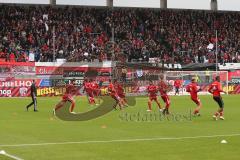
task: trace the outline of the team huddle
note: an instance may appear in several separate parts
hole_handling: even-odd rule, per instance
[[[149,98],[148,103],[148,107],[147,111],[150,112],[152,111],[152,101],[155,101],[159,109],[159,111],[166,115],[170,114],[169,110],[171,102],[169,97],[168,92],[172,90],[172,86],[167,83],[164,79],[164,75],[160,75],[160,80],[156,86],[150,79],[149,84],[146,88]],[[109,80],[109,84],[107,87],[108,95],[116,102],[113,109],[117,109],[117,106],[119,106],[120,110],[128,106],[128,104],[124,90],[124,88],[122,84],[116,80]],[[221,92],[224,92],[221,85],[219,76],[217,76],[214,81],[209,87],[208,92],[212,94],[214,101],[218,102],[219,108],[213,116],[213,118],[217,120],[219,118],[224,121],[223,112],[224,104],[221,96]],[[84,89],[83,90],[86,94],[88,101],[90,105],[99,105],[100,101],[99,97],[101,89],[101,82],[99,85],[96,81],[90,80],[86,80],[83,84]],[[54,110],[54,112],[63,106],[66,101],[71,102],[70,112],[75,113],[73,111],[75,106],[74,95],[77,95],[79,88],[75,86],[75,79],[70,84],[66,86],[66,93],[62,96],[62,101],[57,104]],[[186,91],[190,93],[191,99],[197,106],[192,114],[196,116],[200,116],[200,109],[202,108],[202,104],[198,96],[198,92],[202,91],[198,85],[195,78],[191,78],[191,83],[186,86]],[[165,105],[163,109],[158,99],[158,92]],[[176,92],[179,92],[179,85],[176,86]]]

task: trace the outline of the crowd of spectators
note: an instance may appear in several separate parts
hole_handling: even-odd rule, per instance
[[[80,8],[62,7],[40,6],[12,6],[0,5],[0,59],[6,61],[32,61],[51,62],[57,59],[65,59],[70,62],[89,61],[100,61],[113,59],[116,60],[124,55],[128,61],[147,61],[151,58],[157,58],[160,62],[169,63],[214,63],[216,55],[216,40],[218,44],[218,58],[221,63],[232,62],[240,62],[240,12],[219,12],[207,11],[185,10],[171,10],[137,9],[117,8],[113,10],[105,8]],[[216,39],[216,30],[218,39]]]

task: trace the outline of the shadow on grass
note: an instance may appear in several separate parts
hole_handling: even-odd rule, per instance
[[[108,113],[114,110],[114,106],[116,106],[116,101],[112,99],[112,98],[108,96],[103,96],[105,97],[101,97],[102,103],[96,108],[92,110],[82,113],[78,113],[74,114],[69,112],[71,105],[72,104],[68,101],[64,104],[65,105],[56,111],[56,116],[60,119],[66,121],[86,121],[98,118],[99,117],[103,116]],[[135,97],[127,97],[128,104],[133,107],[136,103]]]

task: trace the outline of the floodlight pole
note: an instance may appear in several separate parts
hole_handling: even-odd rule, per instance
[[[215,42],[216,40],[216,54],[215,52],[216,56],[216,73],[218,70],[218,33],[216,29],[216,33],[215,31],[216,35],[215,40],[216,38]]]
[[[106,3],[107,1],[107,6],[111,11],[111,20],[112,24],[111,29],[112,37],[111,35],[111,40],[113,47],[113,49],[111,57],[112,63],[114,62],[113,59],[114,61],[113,57],[114,59],[114,52],[115,46],[114,42],[115,44],[114,29],[114,9],[113,0],[107,0]],[[113,69],[112,68],[111,75],[111,79],[112,79],[114,75],[113,74],[115,74],[116,74],[115,69],[117,68]],[[114,73],[112,74],[112,71]],[[114,65],[116,65],[115,63]]]
[[[115,41],[115,37],[114,33],[115,35],[114,30],[114,6],[111,7],[112,13],[112,40],[113,44]]]
[[[167,9],[167,0],[160,0],[160,8],[163,9]]]
[[[57,61],[56,60],[56,51],[55,40],[56,42],[55,37],[56,39],[55,30],[55,24],[53,27],[53,34],[52,32],[53,36],[53,62]]]
[[[210,9],[214,11],[217,11],[218,9],[218,1],[216,0],[211,0],[210,5]]]

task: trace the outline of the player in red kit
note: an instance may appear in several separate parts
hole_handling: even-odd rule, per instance
[[[95,104],[94,96],[93,93],[92,80],[87,81],[87,79],[84,83],[84,90],[86,93],[88,100],[90,104]]]
[[[181,80],[177,79],[174,81],[175,93],[176,96],[178,94],[179,96],[179,90],[181,86]]]
[[[221,92],[227,93],[222,90],[222,86],[220,82],[220,78],[218,75],[215,79],[215,81],[209,86],[209,90],[208,91],[213,95],[213,99],[218,103],[219,107],[218,111],[213,115],[213,117],[216,121],[218,119],[218,115],[220,119],[223,120],[224,120],[223,114],[224,108],[224,103],[221,96]]]
[[[114,84],[110,81],[112,80],[109,80],[109,84],[108,89],[109,94],[116,102],[115,107],[114,105],[115,110],[118,104],[120,108],[121,110],[122,108],[122,104],[123,106],[121,98],[119,97],[116,90]]]
[[[164,76],[162,75],[160,75],[160,81],[158,85],[159,90],[161,97],[165,104],[165,107],[163,111],[163,114],[169,114],[170,100],[169,95],[168,97],[167,92],[171,89],[169,85],[164,81]]]
[[[115,80],[115,85],[114,83],[117,94],[121,99],[124,106],[127,106],[127,102],[123,87],[121,84],[116,81]]]
[[[98,101],[97,105],[100,104],[100,99],[98,99],[99,93],[100,93],[100,89],[98,83],[95,81],[93,81],[92,84],[93,93],[94,99],[95,97]]]
[[[76,113],[74,112],[73,111],[75,107],[75,101],[73,97],[77,92],[77,88],[74,86],[75,82],[75,80],[73,80],[70,85],[69,83],[66,87],[66,91],[62,98],[62,100],[57,104],[53,110],[53,114],[55,115],[55,111],[56,111],[62,107],[63,107],[63,106],[68,100],[71,104],[70,112],[72,113]]]
[[[157,98],[158,87],[153,84],[151,80],[150,79],[150,83],[148,87],[147,88],[148,93],[149,97],[148,104],[148,110],[146,111],[152,111],[152,101],[154,100],[157,104],[159,108],[160,111],[162,111],[161,105],[160,104]]]
[[[186,91],[190,93],[191,99],[197,106],[198,107],[194,110],[193,114],[197,116],[200,116],[200,113],[199,112],[202,107],[201,101],[200,100],[198,96],[198,92],[201,91],[200,87],[197,85],[195,77],[194,79],[193,77],[191,81],[192,81],[188,86],[187,84]]]

